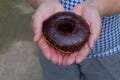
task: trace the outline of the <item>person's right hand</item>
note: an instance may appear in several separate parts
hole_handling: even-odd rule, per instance
[[[49,60],[50,60],[54,63],[58,64],[62,64],[62,61],[63,55],[58,51],[49,46],[44,39],[44,37],[42,33],[42,25],[43,21],[49,17],[50,16],[58,12],[63,11],[64,11],[64,9],[60,2],[57,0],[52,1],[50,0],[45,0],[47,1],[43,1],[37,9],[35,13],[33,14],[32,19],[32,23],[34,35],[34,37],[33,41],[37,43],[39,47],[42,51],[44,56]]]

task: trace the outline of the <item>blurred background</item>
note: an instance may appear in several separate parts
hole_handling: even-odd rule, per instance
[[[41,73],[41,67],[38,58],[37,50],[37,46],[32,42],[33,35],[32,33],[31,20],[31,16],[34,11],[28,4],[25,0],[0,0],[0,80],[42,80]]]

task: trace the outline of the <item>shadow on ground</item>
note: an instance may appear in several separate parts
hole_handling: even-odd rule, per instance
[[[0,80],[42,80],[41,73],[41,67],[38,60],[37,49],[36,45],[32,42],[32,37],[33,37],[31,25],[31,16],[33,12],[33,9],[23,0],[0,0]]]

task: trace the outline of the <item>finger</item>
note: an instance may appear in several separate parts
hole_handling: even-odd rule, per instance
[[[56,64],[61,65],[62,64],[63,58],[62,52],[61,54],[59,51],[56,51],[58,55],[58,63]]]
[[[51,59],[52,63],[57,64],[58,64],[58,55],[54,49],[52,48],[50,48],[51,52]]]
[[[39,15],[34,14],[32,17],[32,24],[34,36],[33,40],[34,42],[38,42],[42,34],[41,35],[42,31],[41,32],[42,29],[42,24],[43,20],[42,22],[42,17],[39,13]]]
[[[85,44],[85,45],[79,52],[76,58],[76,63],[79,64],[84,60],[91,50],[88,45],[89,44]]]
[[[89,41],[89,45],[91,49],[92,49],[94,45],[98,39],[99,36],[101,31],[101,19],[99,13],[97,11],[91,12],[93,11],[89,12],[91,16],[90,16],[86,13],[82,14],[82,15],[84,18],[88,23],[90,27],[90,32]]]
[[[50,48],[46,42],[45,41],[43,37],[42,36],[38,43],[38,45],[41,49],[43,53],[43,54],[49,61],[51,58],[51,52]]]
[[[42,4],[37,10],[32,17],[32,23],[34,35],[34,39],[33,40],[34,42],[38,42],[42,34],[42,25],[43,21],[51,15],[53,14],[53,10],[49,10],[46,8],[42,7]],[[49,13],[49,14],[48,15],[48,13]]]
[[[101,22],[98,22],[98,24],[96,23],[92,22],[94,23],[92,24],[90,29],[91,33],[89,39],[89,44],[92,49],[98,39],[101,31],[101,24],[99,24]]]
[[[67,60],[69,57],[69,55],[64,55],[63,60],[63,64],[61,65],[66,66],[67,66]]]
[[[78,55],[78,52],[74,52],[76,53],[71,54],[68,59],[67,61],[67,65],[70,65],[74,63],[77,55]]]

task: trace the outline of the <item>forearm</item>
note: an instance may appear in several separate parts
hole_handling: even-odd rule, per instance
[[[93,6],[97,7],[99,12],[101,16],[107,16],[115,14],[120,13],[120,0],[88,0],[86,1],[89,5],[90,4]]]
[[[35,9],[37,9],[40,4],[44,2],[52,1],[54,0],[27,0],[30,5]],[[55,0],[53,1],[57,1],[59,0]]]

